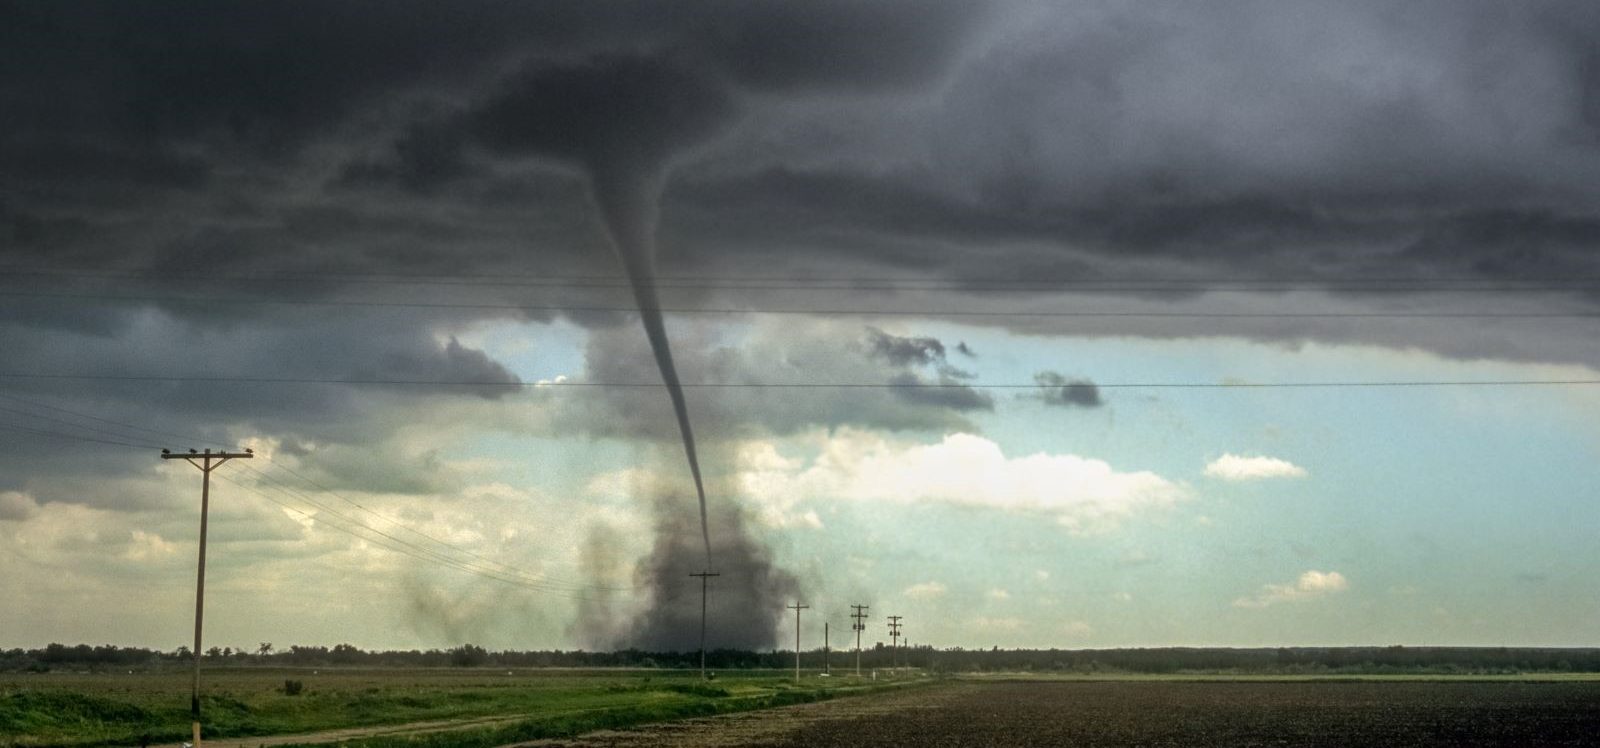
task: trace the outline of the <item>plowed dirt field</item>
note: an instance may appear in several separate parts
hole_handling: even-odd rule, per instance
[[[1557,746],[1600,745],[1600,682],[1024,682],[956,683],[956,685],[713,718],[691,720],[530,744],[549,747],[722,746],[819,747],[834,746],[1419,746]]]

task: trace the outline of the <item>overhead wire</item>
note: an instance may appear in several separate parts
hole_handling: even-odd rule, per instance
[[[287,486],[247,464],[240,467],[258,478],[258,482],[327,512],[351,525],[383,536],[426,555],[407,553],[415,557],[438,561],[462,571],[507,581],[506,577],[532,589],[557,592],[585,591],[622,592],[636,589],[629,587],[611,587],[565,582],[494,560],[410,527],[343,496],[299,473],[268,458],[268,466],[290,473],[330,495],[400,528],[427,539],[452,551],[477,558],[498,568],[487,568],[451,557],[441,551],[407,542],[341,513],[309,495]],[[140,427],[0,393],[0,397],[16,402],[101,422],[121,428],[155,433],[195,442],[209,441]],[[41,430],[0,424],[1,429],[83,441],[154,450],[160,446]],[[1,406],[0,410],[115,437],[127,437],[111,430]],[[378,542],[371,538],[349,531],[364,540]],[[260,490],[252,489],[256,494],[267,495]]]
[[[595,589],[605,591],[626,591],[633,588],[603,587],[566,582],[544,575],[538,574],[492,559],[413,528],[399,521],[377,512],[322,485],[296,471],[269,459],[269,466],[289,473],[314,486],[321,492],[334,497],[396,527],[456,552],[492,565],[491,572],[513,575],[523,579],[545,584],[570,586],[574,588]],[[241,468],[269,482],[271,477],[248,465]],[[375,533],[377,528],[371,528]]]
[[[471,387],[513,389],[650,389],[666,387],[662,382],[554,381],[508,381],[348,378],[177,375],[140,375],[45,372],[0,372],[0,379],[28,380],[157,382],[181,384],[259,384]],[[1600,384],[1600,379],[1567,379],[1431,380],[1401,380],[1262,382],[1236,381],[1206,382],[1094,382],[1094,386],[1104,389],[1276,389],[1465,387],[1584,386]],[[948,381],[929,382],[889,381],[885,382],[685,382],[678,385],[686,389],[983,389],[989,390],[1048,389],[1049,385],[1039,383]]]
[[[1485,311],[1407,312],[1222,312],[1072,311],[1056,310],[874,309],[716,307],[677,306],[649,308],[660,313],[700,315],[748,315],[898,317],[915,316],[1001,318],[1112,318],[1303,319],[1480,319],[1487,318],[1525,319],[1600,318],[1600,312],[1507,312]],[[218,297],[198,297],[109,294],[70,294],[0,291],[0,298],[23,298],[52,300],[170,304],[261,306],[303,306],[337,308],[402,308],[483,311],[514,311],[548,313],[635,313],[646,310],[636,306],[452,302],[385,301],[332,299],[285,299]]]
[[[156,449],[159,447],[116,440],[98,438],[24,427],[8,424],[0,424],[0,430],[27,434],[52,438],[120,446],[142,449]]]
[[[359,535],[364,540],[382,545],[392,550],[478,576],[531,589],[563,595],[567,595],[578,590],[529,579],[455,559],[442,552],[414,543],[356,520],[306,493],[279,485],[276,489],[322,510],[313,517],[321,517],[323,512],[330,514],[349,528],[358,528],[384,538],[387,542]],[[261,472],[242,465],[245,471],[261,476]],[[410,550],[395,548],[392,544],[396,544]]]
[[[1194,290],[1254,292],[1327,289],[1354,292],[1439,292],[1600,291],[1600,278],[1581,276],[1500,279],[1478,277],[1344,278],[1310,277],[1278,278],[1164,278],[1151,279],[1067,277],[989,278],[780,278],[692,276],[659,276],[655,288],[687,290],[796,290],[819,291],[905,290],[1035,293],[1066,289],[1129,292],[1160,292]],[[519,276],[503,274],[459,275],[436,274],[396,276],[330,273],[286,274],[214,274],[162,271],[58,271],[14,268],[3,272],[12,276],[49,277],[86,280],[185,281],[413,286],[449,286],[631,290],[631,284],[621,276],[537,275]]]

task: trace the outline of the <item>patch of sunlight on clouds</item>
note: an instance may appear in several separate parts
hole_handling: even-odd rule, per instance
[[[1026,622],[1019,618],[1009,617],[996,618],[980,616],[971,620],[970,624],[972,628],[989,631],[1018,632],[1027,626]]]
[[[944,596],[948,591],[946,585],[936,581],[931,581],[912,585],[903,590],[903,595],[909,599],[918,600],[930,600]]]
[[[1285,460],[1263,456],[1246,457],[1228,453],[1206,465],[1204,472],[1204,476],[1229,481],[1248,481],[1279,478],[1304,478],[1310,474],[1305,469]]]
[[[1348,580],[1338,572],[1323,572],[1309,569],[1291,584],[1270,584],[1263,585],[1261,592],[1253,597],[1242,597],[1233,601],[1233,607],[1258,609],[1267,607],[1276,603],[1307,600],[1345,591],[1349,588]]]
[[[1061,627],[1061,633],[1066,637],[1072,639],[1085,639],[1091,637],[1095,631],[1091,625],[1084,621],[1069,621]]]
[[[817,456],[808,463],[776,456],[775,452],[748,445],[740,485],[751,496],[763,502],[789,506],[804,500],[843,500],[907,503],[933,503],[1049,516],[1075,534],[1102,532],[1116,527],[1120,521],[1143,510],[1165,508],[1191,497],[1191,489],[1149,471],[1121,472],[1102,460],[1070,454],[1037,453],[1023,456],[1007,456],[995,441],[967,433],[950,434],[934,444],[907,443],[865,431],[842,429],[822,438]]]

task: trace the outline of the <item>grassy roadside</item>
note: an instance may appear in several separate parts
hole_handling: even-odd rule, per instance
[[[885,681],[856,686],[790,687],[765,694],[724,696],[677,703],[642,704],[615,708],[586,710],[576,713],[543,715],[508,724],[399,736],[381,736],[338,742],[339,748],[491,748],[540,739],[570,737],[597,730],[622,728],[673,720],[720,715],[822,701],[885,691],[928,686],[941,681],[929,678],[915,680]],[[277,748],[309,748],[315,744],[286,744]]]
[[[207,739],[233,739],[409,724],[512,718],[448,733],[540,736],[818,700],[893,684],[809,678],[800,686],[774,671],[726,673],[708,685],[692,671],[541,670],[505,671],[447,669],[297,670],[247,668],[207,673],[202,708]],[[188,739],[188,674],[175,671],[51,674],[0,674],[0,748],[94,748],[98,746],[174,743]],[[285,693],[285,680],[303,681],[303,693]]]

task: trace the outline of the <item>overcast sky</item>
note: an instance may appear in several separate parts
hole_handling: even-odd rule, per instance
[[[213,473],[206,645],[353,643],[363,647],[677,647],[697,615],[699,516],[678,427],[615,243],[631,229],[654,241],[655,283],[712,505],[714,644],[772,646],[796,597],[842,631],[850,603],[871,604],[870,639],[886,639],[882,615],[902,614],[911,641],[942,646],[1595,645],[1600,614],[1600,504],[1600,335],[1600,7],[1591,2],[957,2],[942,0],[627,2],[0,2],[0,600],[0,648],[60,641],[179,647],[191,626],[200,472],[158,450],[250,446],[257,455]],[[1337,383],[1402,386],[1247,388],[1239,385]]]

